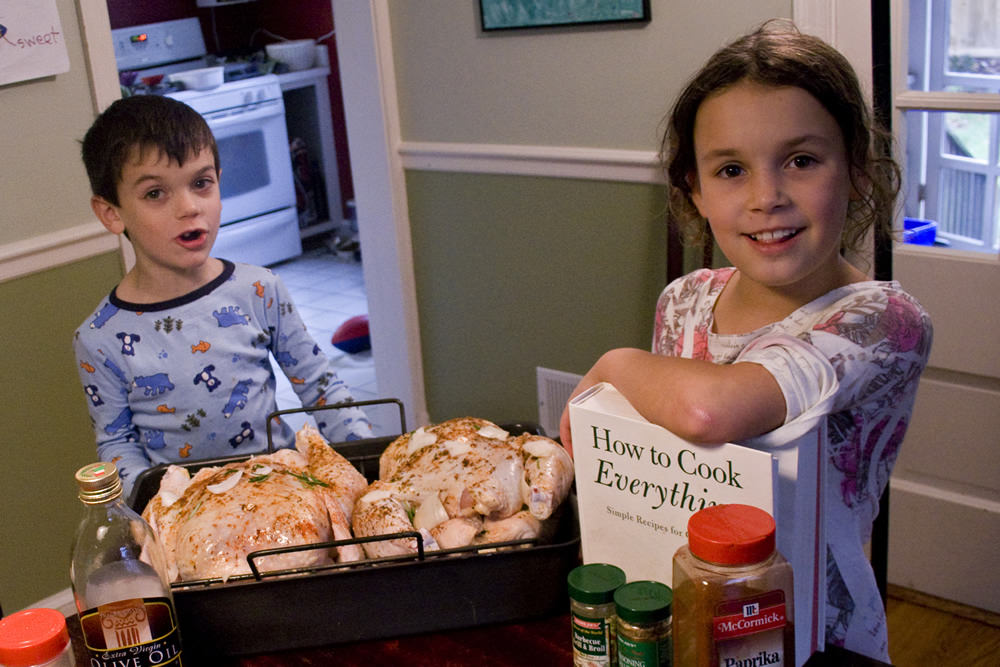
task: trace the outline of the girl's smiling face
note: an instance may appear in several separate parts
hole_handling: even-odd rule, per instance
[[[840,255],[841,239],[853,190],[843,136],[835,120],[811,94],[797,87],[773,87],[742,80],[706,98],[697,111],[694,129],[696,172],[690,175],[691,197],[700,214],[708,220],[714,236],[727,258],[740,270],[740,279],[805,303],[848,281]]]

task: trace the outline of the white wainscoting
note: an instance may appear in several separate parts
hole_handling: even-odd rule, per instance
[[[647,183],[663,183],[663,178],[656,152],[594,148],[428,142],[402,142],[398,150],[405,169],[583,179]],[[30,239],[0,246],[0,282],[46,270],[119,249],[119,238],[107,232],[101,224],[95,221]]]
[[[664,180],[656,152],[597,148],[488,144],[468,144],[433,142],[403,142],[398,149],[405,169],[570,178],[663,184]]]
[[[63,230],[0,246],[0,283],[113,251],[119,248],[118,238],[106,230],[100,223],[96,221],[79,225]]]

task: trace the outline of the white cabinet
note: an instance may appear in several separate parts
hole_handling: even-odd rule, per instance
[[[328,83],[329,67],[323,66],[278,75],[284,99],[287,126],[290,142],[297,137],[304,141],[308,149],[310,160],[316,164],[319,183],[315,184],[322,189],[317,198],[326,205],[320,207],[319,217],[301,228],[301,237],[305,238],[339,228],[343,223],[343,209],[340,189],[337,158],[334,140]]]

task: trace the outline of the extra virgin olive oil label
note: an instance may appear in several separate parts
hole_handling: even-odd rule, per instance
[[[80,618],[84,641],[93,667],[155,667],[163,665],[178,667],[182,666],[180,638],[176,618],[169,600],[165,598],[147,598],[124,600],[99,606],[83,613]]]
[[[785,628],[788,623],[784,591],[776,590],[757,596],[723,602],[718,605],[713,620],[713,638],[716,643],[720,667],[764,667],[790,665],[793,656],[789,655],[786,663],[785,648]]]

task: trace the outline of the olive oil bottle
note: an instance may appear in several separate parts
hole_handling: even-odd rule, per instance
[[[78,527],[72,551],[70,575],[90,665],[101,667],[126,664],[140,667],[169,665],[179,667],[183,664],[178,622],[168,577],[165,555],[150,526],[124,502],[119,475],[114,463],[96,463],[81,468],[76,474],[79,496],[85,507],[85,513]]]

